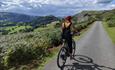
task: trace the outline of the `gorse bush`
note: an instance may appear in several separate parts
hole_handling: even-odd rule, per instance
[[[112,11],[110,12],[106,12],[108,13],[103,14],[103,21],[107,23],[109,27],[115,27],[115,17],[114,13],[115,15],[114,11],[115,11],[114,9],[112,13]]]
[[[48,48],[52,48],[51,47],[59,45],[61,36],[61,33],[59,29],[53,29],[55,30],[47,31],[35,32],[27,33],[8,35],[0,37],[1,38],[0,41],[0,45],[1,43],[0,48],[1,46],[0,52],[1,52],[0,54],[2,55],[1,58],[1,63],[3,63],[2,65],[6,67],[7,68],[19,65],[26,64],[32,60],[35,59],[37,59],[41,61],[43,58],[50,54],[50,51],[49,53]]]
[[[26,63],[31,60],[36,59],[40,59],[44,56],[45,56],[47,52],[41,47],[42,48],[38,47],[33,47],[32,44],[27,45],[25,44],[16,44],[18,45],[14,45],[16,46],[14,47],[9,48],[3,58],[3,62],[5,66],[10,67],[8,66],[13,66],[22,64]]]
[[[94,19],[90,19],[90,21],[86,21],[80,22],[80,23],[75,25],[78,31],[80,31],[86,28],[87,28],[87,26],[91,24],[96,20]]]
[[[111,17],[107,22],[109,27],[115,27],[115,16],[114,15],[112,16]]]
[[[107,22],[109,27],[115,27],[115,20],[110,20],[108,21]]]
[[[61,31],[57,30],[56,30],[52,32],[50,32],[49,36],[51,44],[54,46],[58,46],[61,42]]]

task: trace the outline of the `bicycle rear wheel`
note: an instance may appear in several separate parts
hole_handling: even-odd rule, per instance
[[[63,67],[66,62],[67,56],[67,51],[66,47],[62,47],[59,52],[58,54],[57,61],[57,65],[59,68]]]

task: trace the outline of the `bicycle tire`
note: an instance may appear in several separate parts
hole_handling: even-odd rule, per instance
[[[61,68],[65,65],[67,58],[66,54],[67,50],[66,47],[62,47],[59,52],[58,54],[57,61],[57,65],[60,69]],[[62,53],[63,51],[64,53],[65,61],[64,62],[60,64],[60,61],[61,57],[60,57]]]

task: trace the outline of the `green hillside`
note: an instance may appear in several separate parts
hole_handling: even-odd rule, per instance
[[[59,21],[60,19],[56,17],[51,15],[47,16],[33,16],[25,15],[21,14],[11,13],[0,12],[0,34],[4,35],[17,33],[22,32],[20,33],[25,32],[31,32],[35,30],[33,29],[35,29],[42,26],[42,27],[46,25],[47,24],[49,24],[55,21]]]

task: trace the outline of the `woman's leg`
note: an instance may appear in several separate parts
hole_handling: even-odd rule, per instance
[[[69,49],[69,53],[72,54],[72,37],[70,37],[72,36],[68,37],[67,41]]]

